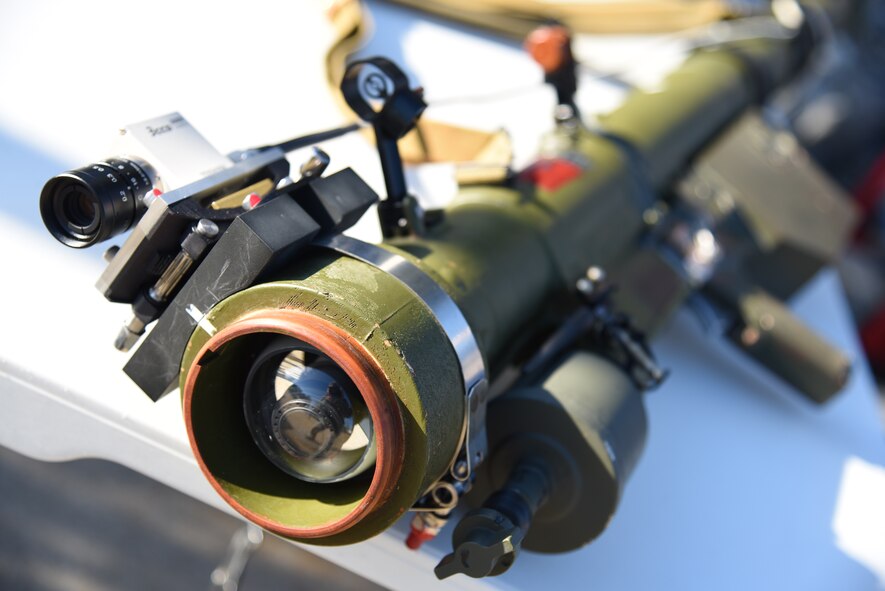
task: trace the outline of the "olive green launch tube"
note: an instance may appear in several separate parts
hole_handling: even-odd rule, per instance
[[[416,292],[382,266],[319,245],[301,254],[273,278],[221,301],[204,316],[191,338],[182,361],[180,383],[189,438],[201,468],[220,495],[244,516],[278,535],[314,544],[347,544],[370,538],[390,526],[449,470],[463,440],[466,397],[461,361],[444,323]],[[423,235],[389,240],[377,247],[394,261],[409,262],[446,293],[466,320],[493,382],[503,368],[525,357],[531,345],[546,337],[556,316],[575,306],[574,285],[591,264],[613,269],[636,249],[637,239],[647,229],[642,215],[656,203],[655,193],[667,190],[692,158],[753,103],[794,74],[804,49],[801,42],[763,39],[732,48],[696,52],[654,92],[634,92],[619,109],[599,121],[604,133],[560,125],[545,143],[538,163],[504,185],[466,188]],[[280,366],[274,379],[319,384],[315,402],[297,401],[272,416],[273,427],[284,434],[290,419],[318,425],[332,415],[363,426],[361,439],[348,438],[343,449],[372,449],[359,457],[371,467],[347,467],[329,479],[294,477],[264,457],[260,439],[244,420],[244,390],[253,378],[253,365],[272,353],[282,337],[296,356],[274,357]],[[308,439],[291,445],[339,445],[336,433],[323,435],[318,428]],[[644,437],[644,416],[634,421],[636,442],[623,446],[637,455]],[[606,498],[615,499],[634,459],[632,454],[616,484],[606,485]],[[552,163],[566,173],[551,179],[540,168]],[[332,392],[349,396],[349,411],[333,400]],[[594,532],[608,520],[592,511]],[[530,389],[521,394],[529,408],[537,392]],[[640,395],[624,385],[622,398]],[[555,550],[547,542],[535,541],[536,548]],[[637,181],[637,165],[644,170],[644,184]],[[567,387],[568,404],[580,405]],[[613,500],[603,511],[613,511]]]

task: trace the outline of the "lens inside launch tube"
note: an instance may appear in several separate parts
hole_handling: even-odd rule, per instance
[[[324,354],[292,338],[280,337],[259,356],[247,377],[244,396],[244,414],[252,437],[264,455],[280,469],[297,478],[310,482],[337,482],[361,474],[374,464],[376,453],[372,419],[357,388],[343,370]]]

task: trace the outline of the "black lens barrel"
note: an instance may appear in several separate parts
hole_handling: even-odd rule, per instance
[[[40,210],[44,223],[51,234],[62,243],[75,248],[83,248],[109,239],[131,228],[140,218],[144,211],[141,197],[152,188],[152,179],[143,166],[129,159],[112,158],[57,175],[46,183],[40,196]]]

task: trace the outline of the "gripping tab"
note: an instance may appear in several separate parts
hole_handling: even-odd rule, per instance
[[[415,198],[408,194],[401,156],[396,142],[413,129],[426,106],[421,89],[410,89],[405,73],[391,61],[384,58],[375,57],[352,63],[346,70],[341,88],[345,101],[361,119],[373,125],[388,197],[378,205],[379,219],[383,235],[387,238],[422,233],[424,224],[424,214]]]

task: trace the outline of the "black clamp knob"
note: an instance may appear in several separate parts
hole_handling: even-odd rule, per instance
[[[456,526],[452,536],[453,552],[445,556],[434,569],[437,578],[444,579],[459,573],[475,578],[500,575],[508,570],[516,560],[535,513],[548,499],[552,484],[551,473],[538,458],[523,458],[513,469],[506,484],[486,500],[482,507],[468,512]]]
[[[346,102],[359,117],[373,126],[388,197],[378,205],[382,231],[385,237],[401,236],[421,232],[423,224],[423,214],[416,200],[408,194],[402,162],[396,142],[415,127],[426,106],[421,89],[410,89],[405,73],[395,64],[386,58],[376,57],[354,62],[348,66],[341,85],[341,89]]]
[[[479,508],[468,513],[457,526],[453,538],[453,552],[445,556],[435,568],[435,574],[441,580],[460,573],[475,578],[500,575],[511,567],[518,554],[525,532],[500,512],[491,509]]]

